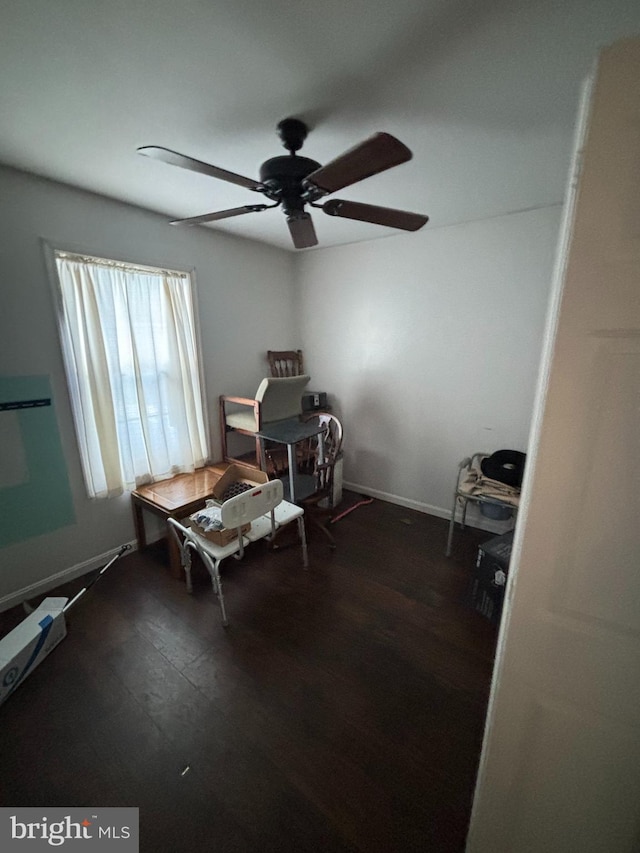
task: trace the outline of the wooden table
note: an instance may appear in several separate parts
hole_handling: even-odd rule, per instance
[[[166,522],[170,516],[179,520],[203,507],[207,498],[212,496],[213,488],[223,473],[225,466],[212,466],[199,469],[191,474],[183,474],[136,489],[131,494],[133,516],[138,549],[143,550],[147,545],[144,518],[144,509],[160,517]],[[170,569],[173,576],[178,578],[182,577],[182,571],[179,547],[167,523],[167,534],[169,550]]]

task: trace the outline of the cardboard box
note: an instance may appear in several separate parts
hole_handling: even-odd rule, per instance
[[[222,506],[225,493],[236,483],[242,483],[252,487],[267,483],[269,478],[266,473],[258,469],[234,463],[230,465],[215,485],[213,489],[213,499],[218,505]],[[190,519],[191,526],[197,533],[213,543],[223,546],[228,544],[237,538],[237,529],[229,529],[225,528],[215,531],[206,531]],[[251,529],[251,524],[247,523],[240,528],[243,536]]]
[[[224,546],[237,539],[237,529],[233,529],[223,528],[219,530],[206,531],[190,518],[189,525],[198,535],[219,546]],[[251,524],[247,523],[241,527],[241,532],[243,536],[251,529]]]
[[[63,610],[69,599],[52,597],[45,599],[35,611],[28,616],[0,642],[0,705],[4,702],[28,675],[34,670],[66,635],[66,625]]]
[[[235,463],[232,463],[226,470],[215,485],[213,489],[213,497],[217,502],[222,503],[224,495],[228,488],[236,483],[244,483],[252,487],[264,484],[269,481],[268,474],[256,468]]]

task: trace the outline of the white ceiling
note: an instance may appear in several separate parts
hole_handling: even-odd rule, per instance
[[[324,163],[377,130],[396,134],[415,153],[412,161],[340,192],[340,197],[430,214],[430,228],[561,201],[563,193],[580,90],[598,48],[618,37],[640,32],[640,3],[629,0],[314,0],[3,0],[0,36],[0,162],[141,206],[177,219],[263,200],[249,190],[138,156],[135,149],[143,145],[160,145],[253,178],[264,159],[285,153],[275,132],[277,121],[290,115],[305,119],[312,129],[301,154]],[[277,209],[207,225],[292,250],[284,215]],[[392,235],[394,230],[330,217],[317,210],[314,219],[321,247]]]

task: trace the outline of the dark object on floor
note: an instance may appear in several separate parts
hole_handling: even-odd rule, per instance
[[[514,532],[510,531],[506,534],[492,538],[478,548],[478,555],[470,592],[471,603],[474,609],[486,617],[496,626],[500,623],[512,549]]]
[[[487,477],[515,488],[520,488],[523,477],[526,458],[526,454],[513,450],[499,450],[482,460],[481,465],[482,474]]]

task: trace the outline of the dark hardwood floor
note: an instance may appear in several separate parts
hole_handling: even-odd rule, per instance
[[[444,559],[447,522],[377,500],[350,513],[332,527],[339,546],[332,552],[319,534],[310,542],[310,568],[304,572],[297,545],[270,552],[263,541],[249,548],[242,563],[230,559],[221,569],[231,626],[224,630],[205,570],[195,567],[193,597],[167,571],[161,546],[123,557],[68,614],[68,636],[0,709],[1,803],[8,806],[139,806],[142,851],[324,851],[381,851],[463,851],[481,743],[497,630],[465,603],[465,595],[478,544],[491,536],[479,531],[456,532],[453,557]],[[0,615],[2,635],[25,616],[21,607]],[[84,584],[79,580],[55,592],[69,595]],[[346,506],[359,497],[345,493]]]

